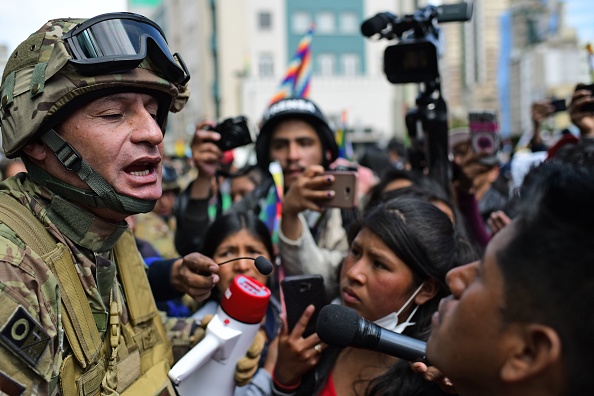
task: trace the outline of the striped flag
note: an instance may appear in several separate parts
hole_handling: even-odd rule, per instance
[[[282,209],[282,203],[284,192],[284,180],[281,165],[275,161],[269,164],[269,171],[273,179],[274,184],[274,188],[271,188],[266,199],[265,210],[262,211],[259,218],[266,224],[271,235],[273,243],[278,243],[278,227],[280,222]]]
[[[294,97],[308,98],[310,90],[311,70],[311,42],[315,26],[312,24],[305,35],[299,43],[296,51],[289,64],[287,72],[278,90],[269,103],[271,104],[285,98]]]
[[[342,110],[340,124],[336,131],[335,135],[335,139],[338,147],[338,157],[349,160],[353,160],[353,151],[351,142],[347,138],[347,112]]]

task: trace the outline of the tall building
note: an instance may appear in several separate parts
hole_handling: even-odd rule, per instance
[[[531,134],[530,107],[533,101],[556,98],[569,99],[575,86],[579,82],[589,81],[588,74],[588,64],[585,51],[579,43],[576,32],[565,25],[565,2],[557,0],[510,0],[510,10],[504,14],[503,21],[507,26],[502,35],[502,40],[505,44],[503,51],[501,85],[507,87],[501,98],[502,127],[511,135]],[[567,118],[560,117],[564,124],[555,125],[557,127],[564,127],[569,125]]]
[[[310,23],[315,23],[316,28],[312,43],[311,97],[335,123],[345,111],[353,140],[384,142],[395,135],[406,135],[404,115],[414,103],[417,89],[415,85],[391,85],[383,74],[383,51],[394,42],[366,39],[360,33],[360,23],[379,12],[386,11],[399,15],[408,14],[416,9],[417,1],[353,0],[245,0],[164,0],[150,15],[164,27],[171,47],[182,54],[192,77],[190,81],[191,97],[187,107],[179,114],[171,117],[166,139],[187,139],[200,119],[221,119],[244,113],[253,124],[257,124],[285,74],[290,59]]]
[[[484,0],[473,0],[473,14],[471,20],[467,22],[442,24],[444,39],[444,51],[442,63],[442,76],[445,96],[448,103],[451,117],[456,124],[463,124],[467,122],[468,111],[476,109],[492,109],[499,110],[498,64],[501,46],[501,31],[500,18],[502,14],[508,7],[509,0],[488,1]],[[457,3],[457,1],[448,1],[445,3]]]
[[[387,11],[399,16],[411,13],[427,1],[343,0],[246,0],[239,2],[231,0],[130,0],[130,10],[148,12],[165,28],[172,48],[182,54],[192,75],[190,86],[192,95],[187,107],[182,113],[171,118],[168,139],[182,139],[193,133],[196,123],[203,119],[219,119],[244,114],[256,125],[280,83],[298,43],[311,23],[317,24],[312,43],[312,67],[311,96],[335,123],[345,111],[352,140],[387,141],[391,136],[406,136],[405,113],[415,105],[418,88],[415,84],[393,85],[388,82],[383,71],[384,50],[396,41],[366,39],[360,33],[360,23],[379,12]],[[474,109],[496,109],[499,114],[502,133],[506,136],[518,135],[530,128],[529,109],[532,101],[550,97],[568,97],[572,86],[584,76],[586,66],[574,32],[564,26],[563,2],[559,0],[473,0],[473,18],[467,22],[442,23],[443,52],[440,61],[442,91],[447,103],[452,127],[467,123],[467,112]]]

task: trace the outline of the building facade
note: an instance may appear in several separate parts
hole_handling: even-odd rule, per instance
[[[172,48],[182,54],[191,74],[191,99],[182,113],[171,117],[167,139],[187,140],[201,119],[219,120],[241,114],[246,115],[256,130],[260,119],[286,72],[287,66],[300,40],[312,22],[316,27],[312,43],[312,71],[310,97],[316,101],[333,122],[338,122],[342,113],[346,113],[351,140],[383,143],[393,136],[406,136],[405,113],[414,106],[419,87],[415,84],[393,85],[388,82],[383,70],[383,55],[386,48],[396,42],[364,38],[360,32],[360,23],[379,12],[388,11],[399,16],[411,13],[427,3],[423,1],[347,0],[243,0],[130,0],[130,10],[141,6],[147,14],[146,3],[151,3],[152,15],[165,29]],[[529,106],[533,100],[568,94],[567,89],[583,76],[584,68],[576,38],[563,25],[562,1],[554,0],[473,0],[474,11],[471,21],[441,24],[443,49],[440,65],[442,91],[448,106],[451,126],[465,125],[468,111],[478,109],[495,109],[499,112],[502,132],[505,136],[519,135],[529,126]]]
[[[239,2],[231,0],[163,0],[148,14],[165,28],[171,48],[183,55],[186,64],[192,75],[190,83],[191,97],[187,107],[179,114],[170,117],[167,140],[188,139],[198,122],[203,119],[218,120],[242,114],[247,116],[256,130],[261,117],[282,80],[298,43],[311,23],[317,26],[312,41],[312,70],[310,98],[317,102],[333,123],[338,122],[341,114],[345,111],[352,140],[384,143],[393,136],[402,136],[406,134],[404,114],[413,105],[417,90],[415,85],[391,85],[383,74],[383,51],[392,42],[367,39],[360,34],[360,23],[379,12],[387,11],[399,15],[413,12],[417,5],[415,1],[353,0],[246,0]],[[140,0],[130,3],[130,11],[134,12]]]
[[[580,44],[575,30],[565,26],[565,2],[554,0],[510,0],[510,6],[503,18],[506,28],[502,33],[502,40],[505,44],[501,65],[503,73],[500,77],[500,84],[508,89],[501,97],[501,111],[504,130],[513,136],[531,133],[530,107],[533,102],[548,99],[570,99],[576,83],[589,81],[587,56],[582,44]],[[562,113],[549,121],[549,128],[558,129],[570,126],[566,113]]]

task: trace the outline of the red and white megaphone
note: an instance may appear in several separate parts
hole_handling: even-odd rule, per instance
[[[237,361],[244,356],[255,337],[266,311],[271,293],[268,288],[252,278],[242,275],[236,276],[225,292],[216,314],[207,325],[205,338],[180,359],[169,372],[169,377],[175,385],[180,396],[214,395],[229,396],[233,395],[235,387],[234,375]]]

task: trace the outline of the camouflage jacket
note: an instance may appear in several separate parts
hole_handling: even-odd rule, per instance
[[[66,356],[70,354],[70,348],[62,330],[60,315],[61,290],[44,260],[21,241],[12,229],[0,222],[0,390],[7,394],[18,394],[49,395],[58,393],[57,379]],[[101,337],[105,339],[110,302],[115,293],[123,296],[118,318],[124,327],[130,320],[127,303],[119,281],[113,256],[113,247],[126,229],[126,225],[108,223],[74,207],[31,182],[24,173],[0,183],[0,193],[12,196],[41,222],[57,242],[61,242],[71,251],[79,281],[82,286]],[[165,340],[164,346],[170,351],[169,343]]]
[[[147,241],[158,251],[162,258],[166,259],[177,258],[180,256],[175,247],[174,241],[175,235],[175,218],[173,217],[168,221],[159,215],[153,212],[142,213],[135,216],[134,225],[134,233],[136,237]]]

